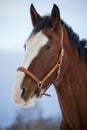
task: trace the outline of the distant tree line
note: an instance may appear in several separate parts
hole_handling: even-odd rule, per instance
[[[59,130],[60,126],[60,122],[59,124],[58,121],[54,121],[50,118],[49,118],[45,120],[44,119],[34,120],[30,121],[29,123],[27,122],[28,123],[22,122],[18,121],[20,122],[14,124],[8,128],[4,129],[7,130]]]
[[[36,105],[36,106],[26,110],[24,109],[19,110],[21,111],[16,111],[16,114],[17,112],[16,118],[13,124],[10,126],[4,129],[1,129],[0,127],[0,130],[59,130],[61,121],[61,119],[57,119],[59,120],[52,118],[45,119],[44,120],[43,115],[42,109],[41,109],[39,104]]]

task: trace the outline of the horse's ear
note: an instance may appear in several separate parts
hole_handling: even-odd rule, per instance
[[[51,14],[51,19],[50,17],[51,23],[51,27],[54,29],[59,25],[60,21],[60,12],[58,7],[56,7],[58,6],[54,4],[53,7]]]
[[[37,12],[32,3],[30,7],[30,11],[32,22],[33,26],[34,26],[40,21],[41,17]]]

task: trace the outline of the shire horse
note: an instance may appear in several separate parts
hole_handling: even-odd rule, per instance
[[[25,50],[25,54],[23,62],[21,66],[17,70],[17,75],[16,80],[14,85],[13,96],[15,103],[25,108],[33,104],[38,99],[42,97],[44,95],[49,96],[51,95],[46,94],[46,91],[52,83],[54,85],[59,101],[63,117],[61,125],[60,130],[87,130],[87,41],[84,39],[80,40],[78,35],[60,18],[60,12],[58,7],[54,3],[50,16],[45,16],[41,17],[34,7],[32,3],[31,5],[30,10],[31,15],[32,23],[34,27],[32,32],[28,39],[27,40],[25,46],[24,44]]]

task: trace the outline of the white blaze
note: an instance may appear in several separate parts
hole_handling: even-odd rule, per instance
[[[41,48],[46,44],[47,44],[48,40],[48,38],[41,32],[43,31],[41,31],[37,33],[29,39],[29,41],[25,44],[26,48],[26,50],[24,58],[22,65],[23,68],[24,66],[27,70],[30,65],[33,59],[38,55]],[[13,94],[14,100],[15,102],[21,105],[26,106],[31,103],[29,101],[28,100],[26,104],[22,98],[21,100],[21,92],[22,94],[21,85],[25,75],[23,72],[18,71],[18,72],[14,86]],[[35,101],[35,98],[34,99]]]
[[[47,44],[48,40],[48,39],[42,32],[41,30],[40,32],[30,38],[29,43],[28,41],[25,45],[26,47],[26,51],[24,59],[22,66],[26,68],[27,69],[31,63],[33,59],[37,56],[41,48],[46,44]]]

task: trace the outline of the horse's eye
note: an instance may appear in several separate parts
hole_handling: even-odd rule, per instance
[[[51,45],[49,44],[48,45],[47,43],[46,48],[48,51],[51,47]]]

